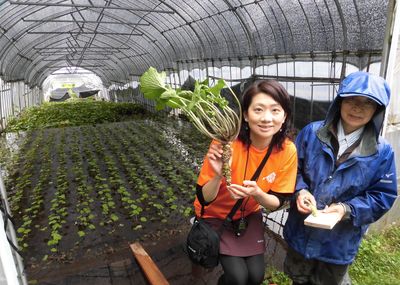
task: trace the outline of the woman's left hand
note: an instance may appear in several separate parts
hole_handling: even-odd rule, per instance
[[[242,185],[232,184],[229,186],[227,188],[230,193],[232,198],[235,199],[239,199],[257,195],[262,191],[257,184],[256,181],[245,180],[244,182],[243,180],[243,187]]]
[[[339,213],[340,217],[340,221],[342,219],[346,212],[344,206],[340,204],[333,203],[328,207],[327,207],[320,212],[327,213],[332,213],[334,212]]]

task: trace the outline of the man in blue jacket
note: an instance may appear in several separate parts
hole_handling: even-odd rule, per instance
[[[369,225],[384,215],[393,204],[397,196],[397,186],[394,153],[389,143],[379,136],[383,124],[385,111],[390,99],[390,89],[383,78],[364,72],[356,72],[349,75],[342,81],[336,98],[330,107],[325,121],[314,122],[306,126],[297,136],[296,143],[298,154],[298,169],[295,199],[292,203],[284,230],[284,237],[289,247],[284,266],[285,271],[293,281],[293,284],[311,284],[315,285],[350,284],[347,272],[356,255],[363,236]],[[342,219],[330,230],[304,226],[304,220],[311,211],[311,204],[326,212],[337,212]]]

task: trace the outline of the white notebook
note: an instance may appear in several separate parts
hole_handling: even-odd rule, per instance
[[[336,213],[324,213],[320,211],[318,211],[318,215],[314,217],[311,213],[304,221],[304,224],[308,226],[326,229],[332,229],[335,225],[340,219],[340,214],[335,212]]]

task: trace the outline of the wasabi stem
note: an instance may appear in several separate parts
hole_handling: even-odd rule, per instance
[[[229,186],[231,183],[231,172],[229,164],[229,161],[231,157],[231,144],[229,143],[225,143],[227,144],[222,144],[223,149],[222,160],[223,161],[222,174],[226,179],[226,184]]]

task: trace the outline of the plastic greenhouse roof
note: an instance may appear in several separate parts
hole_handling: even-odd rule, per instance
[[[249,60],[263,58],[276,55],[318,54],[339,52],[359,54],[371,53],[375,56],[381,54],[386,26],[388,0],[240,0],[104,0],[0,0],[0,76],[7,81],[22,80],[32,86],[41,85],[48,75],[61,67],[78,66],[92,71],[100,77],[106,86],[116,82],[126,82],[142,74],[150,65],[160,69],[176,69],[179,63],[196,62],[198,66],[205,66],[206,62],[215,61],[215,67],[226,64],[241,65],[241,59]],[[359,64],[356,57],[347,59]],[[259,61],[252,61],[253,65],[260,65]]]

